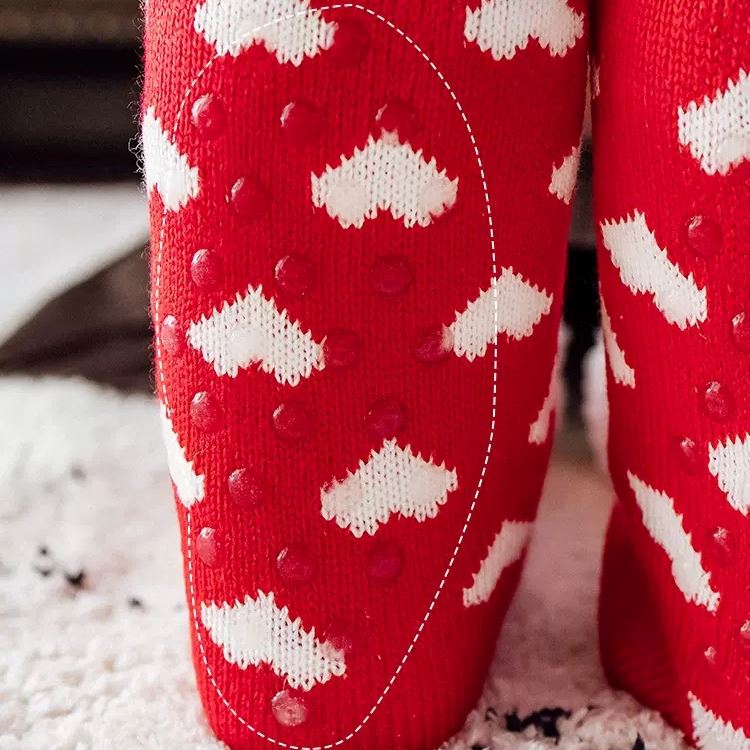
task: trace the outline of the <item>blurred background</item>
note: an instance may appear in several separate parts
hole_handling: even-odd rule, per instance
[[[146,260],[147,227],[145,206],[135,156],[141,51],[138,0],[0,0],[0,213],[3,236],[0,257],[0,372],[77,374],[126,389],[149,390]]]
[[[0,373],[74,374],[123,389],[149,391],[149,332],[147,311],[146,212],[137,169],[137,123],[141,50],[138,0],[0,0],[0,154],[0,220],[4,229],[0,268]],[[580,423],[582,361],[594,341],[598,314],[590,203],[591,151],[584,151],[569,252],[569,276],[564,317],[571,333],[564,368],[568,394],[568,414],[573,424]]]

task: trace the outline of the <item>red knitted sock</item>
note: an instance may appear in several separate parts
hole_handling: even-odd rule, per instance
[[[233,748],[432,748],[458,729],[480,693],[501,621],[516,583],[541,487],[552,431],[550,385],[563,281],[565,236],[576,169],[586,57],[582,0],[451,2],[377,2],[372,9],[346,3],[311,11],[302,0],[150,0],[146,9],[146,71],[143,110],[144,155],[153,226],[152,283],[158,388],[182,534],[195,666],[201,695],[215,732]]]
[[[671,0],[615,0],[601,5],[597,20],[598,96],[594,101],[596,204],[601,235],[600,264],[611,412],[610,466],[619,502],[612,520],[605,554],[601,608],[601,641],[605,666],[612,680],[666,715],[703,749],[746,750],[750,747],[750,600],[747,514],[750,509],[750,264],[750,38],[748,1],[694,3]]]

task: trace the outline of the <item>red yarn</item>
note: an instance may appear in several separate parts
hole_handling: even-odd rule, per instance
[[[476,4],[379,1],[370,10],[353,5],[321,11],[295,36],[299,16],[253,33],[254,24],[221,13],[221,0],[149,0],[146,10],[146,69],[143,102],[145,160],[152,224],[152,283],[157,392],[162,403],[182,534],[196,674],[206,712],[218,736],[234,749],[280,746],[421,749],[435,747],[458,729],[479,695],[533,520],[552,438],[550,384],[562,293],[570,179],[554,174],[577,158],[587,51],[583,0],[570,0],[561,39],[519,17],[537,36],[482,35],[492,18]],[[255,6],[306,9],[304,2],[251,3]],[[428,356],[421,356],[425,331],[433,332]],[[246,39],[229,38],[227,17]],[[488,573],[474,580],[489,552]]]
[[[750,303],[750,176],[748,122],[750,51],[750,3],[617,0],[599,4],[595,42],[601,94],[594,100],[595,200],[598,223],[620,222],[639,213],[674,270],[656,271],[640,293],[628,287],[603,230],[599,258],[602,293],[619,349],[633,372],[634,387],[619,382],[610,350],[609,398],[611,419],[608,459],[619,502],[611,523],[604,561],[600,623],[603,662],[612,682],[663,713],[702,748],[750,748],[750,662],[742,629],[750,617],[748,537],[750,401],[748,395],[750,360],[737,330]],[[647,267],[641,242],[630,242],[625,267]],[[670,515],[671,526],[663,520],[649,530],[649,513]],[[653,291],[654,281],[662,272],[668,280],[663,292]]]

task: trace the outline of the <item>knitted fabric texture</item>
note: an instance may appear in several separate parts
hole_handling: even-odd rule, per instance
[[[619,501],[610,525],[603,570],[600,627],[603,662],[612,682],[663,713],[700,747],[709,750],[748,750],[750,746],[750,684],[747,679],[750,644],[749,564],[747,512],[750,499],[749,405],[747,384],[750,378],[750,172],[749,3],[617,0],[600,4],[594,41],[599,95],[594,96],[595,204],[600,235],[599,261],[602,297],[606,305],[603,329],[609,369],[610,436],[608,462]]]
[[[520,2],[376,2],[372,7],[287,0],[149,0],[146,10],[143,146],[152,225],[152,312],[156,335],[156,382],[182,534],[197,684],[211,725],[230,748],[433,748],[458,730],[477,700],[530,536],[553,433],[554,395],[550,386],[563,288],[566,233],[578,159],[587,52],[584,0]]]

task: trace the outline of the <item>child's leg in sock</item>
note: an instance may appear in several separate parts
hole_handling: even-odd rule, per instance
[[[750,161],[750,5],[747,1],[690,3],[671,0],[613,0],[600,3],[597,19],[596,57],[599,93],[594,102],[595,200],[600,233],[600,265],[609,369],[610,467],[618,498],[606,547],[601,606],[601,641],[605,666],[613,681],[664,713],[704,748],[750,749],[750,528],[747,516],[750,509]]]
[[[552,433],[550,385],[562,292],[566,231],[577,160],[586,54],[584,1],[379,2],[371,12],[353,5],[309,14],[303,1],[150,0],[147,6],[144,147],[153,226],[152,277],[158,387],[181,525],[195,664],[201,696],[213,726],[232,748],[293,747],[432,748],[457,730],[478,696],[533,523]]]

